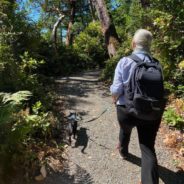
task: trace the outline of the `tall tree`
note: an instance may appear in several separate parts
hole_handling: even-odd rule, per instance
[[[105,43],[107,47],[109,56],[111,57],[115,55],[120,42],[120,41],[118,37],[118,33],[117,35],[116,29],[113,23],[112,18],[108,11],[104,0],[94,0],[95,5],[98,15],[98,17],[101,23],[102,29],[102,31],[104,35],[105,39]]]
[[[68,25],[67,35],[66,40],[66,44],[67,46],[72,45],[73,40],[72,27],[74,23],[76,10],[76,0],[70,0],[71,11],[70,15],[70,19]]]
[[[51,36],[51,40],[53,43],[54,48],[57,53],[57,30],[64,17],[64,15],[62,14],[60,14],[59,17],[53,27],[52,33]]]
[[[55,23],[54,24],[52,29],[51,40],[53,42],[53,46],[56,52],[57,52],[57,30],[62,21],[65,16],[65,14],[62,10],[61,7],[61,3],[59,0],[57,3],[57,0],[54,4],[52,1],[52,3],[47,0],[45,0],[44,4],[42,4],[42,7],[44,11],[50,14],[55,15],[58,17]]]

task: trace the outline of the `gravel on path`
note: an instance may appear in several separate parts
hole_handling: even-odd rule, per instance
[[[76,76],[65,78],[59,78],[56,80],[58,87],[57,91],[59,95],[66,98],[66,110],[71,111],[75,111],[81,114],[83,119],[79,123],[77,139],[72,141],[72,146],[68,148],[69,157],[68,166],[63,173],[51,175],[44,180],[44,184],[139,184],[141,168],[140,151],[138,142],[136,129],[133,129],[130,144],[130,151],[132,154],[130,161],[122,160],[116,148],[118,140],[119,129],[116,117],[116,109],[112,103],[109,91],[98,79],[100,71],[91,71]],[[184,176],[176,171],[173,165],[172,156],[169,149],[165,148],[162,142],[162,135],[159,131],[156,142],[156,150],[159,164],[160,180],[160,184],[184,184]],[[99,118],[89,122],[86,121],[99,116],[104,110],[105,112]]]

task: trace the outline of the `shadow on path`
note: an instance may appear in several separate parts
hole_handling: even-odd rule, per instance
[[[63,173],[59,174],[54,174],[45,181],[44,184],[54,184],[52,183],[57,184],[93,184],[94,182],[92,178],[88,172],[77,164],[75,163],[74,162],[75,166],[75,170],[76,172],[71,175],[70,173],[69,175],[69,169],[65,169]]]
[[[184,182],[184,172],[174,172],[164,167],[159,165],[158,168],[159,166],[159,174],[162,181],[166,184],[183,184]],[[130,154],[130,158],[129,158],[126,160],[136,165],[141,167],[141,159],[138,157],[134,155]]]
[[[56,85],[58,86],[57,91],[62,96],[71,95],[77,97],[88,97],[88,93],[89,93],[94,90],[91,86],[88,81],[79,81],[72,83],[67,83],[67,81],[64,82],[66,83],[58,84]],[[74,81],[73,79],[72,81]]]
[[[63,96],[69,95],[81,97],[88,97],[88,93],[94,91],[94,85],[96,89],[97,88],[98,88],[100,72],[100,70],[98,71],[92,71],[84,72],[76,76],[65,77],[59,78],[56,79],[55,82],[57,86],[57,90],[60,95]]]
[[[83,148],[81,150],[82,153],[85,154],[84,150],[85,150],[88,144],[89,137],[88,137],[87,133],[87,129],[82,127],[78,130],[77,135],[77,139],[75,143],[75,147],[83,146]]]

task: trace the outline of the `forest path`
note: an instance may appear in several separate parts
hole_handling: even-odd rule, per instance
[[[102,83],[98,81],[100,71],[92,71],[90,72],[86,72],[82,74],[71,77],[57,79],[57,91],[60,96],[66,98],[66,109],[69,111],[75,111],[83,115],[82,116],[83,120],[79,122],[77,140],[73,140],[72,146],[68,148],[69,157],[68,166],[62,174],[56,174],[48,176],[44,182],[44,184],[137,184],[140,180],[140,174],[141,170],[140,165],[140,151],[138,142],[136,129],[133,129],[130,145],[130,151],[133,155],[130,161],[122,160],[116,148],[118,141],[118,131],[119,129],[116,117],[116,111],[114,106],[112,103],[109,89],[105,88]],[[166,148],[164,146],[162,142],[163,138],[161,132],[159,132],[157,137],[156,146],[156,150],[159,164],[160,180],[160,184],[180,184],[184,183],[184,177],[176,173],[173,164],[171,152]],[[98,119],[90,122],[85,122],[99,115],[105,111]]]

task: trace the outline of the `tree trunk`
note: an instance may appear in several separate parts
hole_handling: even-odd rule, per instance
[[[70,0],[71,7],[70,20],[68,26],[67,34],[66,41],[66,46],[72,45],[73,39],[73,34],[71,32],[72,27],[74,23],[75,16],[76,6],[76,0]]]
[[[140,0],[141,4],[143,8],[146,8],[150,6],[150,0]]]
[[[107,47],[109,56],[112,57],[116,54],[117,49],[120,43],[120,41],[117,34],[115,27],[112,21],[112,19],[109,13],[108,12],[106,5],[104,0],[94,0],[96,9],[98,14],[99,19],[101,23],[102,29],[102,31],[104,35],[105,39],[105,43]]]
[[[94,0],[89,0],[89,4],[90,10],[92,17],[93,22],[96,21],[95,10],[94,4]]]
[[[56,52],[57,50],[57,29],[61,22],[64,17],[64,15],[60,15],[60,16],[56,22],[53,27],[51,36],[51,40],[53,43],[53,45]]]

